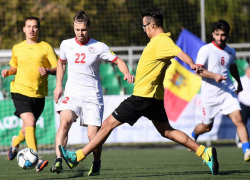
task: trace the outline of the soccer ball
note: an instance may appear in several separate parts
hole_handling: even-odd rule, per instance
[[[39,160],[38,155],[36,151],[30,148],[24,148],[26,149],[22,149],[17,155],[17,159],[18,165],[22,168],[26,170],[31,169],[33,169],[37,164]]]

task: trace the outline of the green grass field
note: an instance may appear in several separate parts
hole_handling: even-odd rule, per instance
[[[50,172],[49,170],[53,163],[55,155],[53,154],[44,154],[43,158],[49,160],[49,165],[41,172],[37,173],[35,169],[29,170],[22,170],[17,164],[16,159],[12,161],[8,161],[6,155],[0,155],[0,180],[34,180],[83,179],[113,179],[117,180],[122,179],[131,179],[135,180],[140,179],[156,180],[165,179],[179,179],[177,180],[186,179],[229,179],[250,179],[250,163],[244,162],[242,150],[232,146],[228,147],[218,147],[217,150],[220,167],[219,173],[217,176],[213,176],[206,164],[202,164],[202,159],[196,156],[195,153],[188,152],[187,149],[181,148],[161,148],[129,149],[119,149],[103,150],[101,174],[99,176],[91,177],[86,176],[91,165],[92,155],[90,155],[74,169],[70,170],[67,166],[65,162],[63,162],[64,169],[64,173],[58,175]]]

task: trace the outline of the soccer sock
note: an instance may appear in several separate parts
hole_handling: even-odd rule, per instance
[[[21,142],[25,141],[25,137],[22,133],[22,130],[20,130],[19,133],[19,135],[15,138],[13,142],[13,146],[18,147]]]
[[[200,145],[196,152],[197,157],[198,156],[203,158],[201,159],[205,159],[205,147],[206,146]]]
[[[243,142],[242,147],[243,152],[245,155],[246,149],[250,149],[250,143],[248,142],[244,143]]]
[[[83,161],[81,160],[85,159],[85,155],[83,154],[82,149],[80,149],[76,151],[77,161],[78,162]]]
[[[196,141],[199,135],[195,135],[194,130],[191,135],[192,135],[192,136],[195,140]]]
[[[36,142],[35,129],[36,131],[35,127],[26,127],[25,129],[26,131],[25,136],[26,142],[28,147],[36,151],[37,152],[38,152],[37,149],[37,142],[36,144],[37,140]]]

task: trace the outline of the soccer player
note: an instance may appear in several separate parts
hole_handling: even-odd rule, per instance
[[[131,75],[125,62],[119,58],[111,51],[107,45],[94,39],[90,38],[90,32],[91,28],[90,21],[90,17],[83,11],[79,11],[79,13],[74,16],[73,21],[74,32],[76,37],[62,41],[60,48],[60,60],[58,61],[57,72],[57,82],[54,94],[55,101],[58,105],[57,111],[60,112],[60,125],[56,135],[56,144],[55,148],[56,152],[56,157],[54,165],[49,169],[53,172],[59,173],[63,172],[61,154],[58,148],[59,145],[66,146],[68,136],[68,132],[73,122],[78,118],[81,126],[87,126],[88,138],[91,141],[97,133],[102,123],[103,113],[103,96],[99,72],[100,59],[115,63],[124,75],[124,79],[129,83],[134,83],[134,76]],[[93,155],[94,159],[90,170],[88,174],[89,176],[100,175],[102,145],[101,144],[93,149]],[[68,79],[66,85],[64,94],[62,98],[58,100],[63,93],[62,82],[65,71],[66,61],[68,65]]]
[[[13,160],[17,155],[19,144],[24,141],[26,141],[28,147],[37,151],[37,140],[35,135],[36,123],[44,108],[45,102],[45,97],[48,91],[48,84],[47,79],[49,74],[56,75],[57,57],[51,45],[38,39],[40,24],[39,18],[35,17],[27,17],[24,22],[23,32],[25,32],[26,40],[14,46],[12,50],[12,57],[10,61],[10,66],[9,70],[6,69],[1,72],[3,78],[11,75],[15,75],[15,79],[10,84],[11,97],[13,100],[16,110],[14,114],[23,120],[22,130],[20,130],[19,135],[12,138],[12,144],[7,156],[9,160]],[[40,159],[36,167],[37,172],[41,171],[48,165],[48,161]]]
[[[241,110],[242,116],[242,118],[245,125],[246,125],[248,120],[250,117],[250,83],[250,67],[246,67],[248,68],[245,71],[245,75],[240,78],[243,88],[243,89],[238,95],[238,100],[239,100],[242,111]],[[242,143],[241,143],[238,135],[236,132],[236,143],[237,147],[242,148]]]
[[[250,161],[250,154],[248,137],[248,133],[246,127],[243,122],[241,115],[239,102],[236,93],[242,92],[242,85],[240,80],[238,71],[237,67],[235,63],[235,50],[231,48],[226,45],[226,41],[229,35],[230,27],[228,23],[224,20],[220,20],[214,24],[212,34],[214,40],[210,43],[201,47],[198,53],[197,58],[196,64],[200,65],[205,69],[204,73],[199,74],[202,78],[201,92],[203,117],[202,122],[196,126],[194,130],[191,134],[191,137],[196,141],[199,135],[211,131],[213,124],[215,115],[220,112],[225,115],[228,115],[236,126],[237,132],[242,143],[242,147],[245,161]],[[228,76],[229,70],[237,82],[238,86],[236,91],[233,84]],[[219,77],[215,74],[221,76],[220,80],[215,80]]]
[[[84,148],[73,152],[65,150],[63,146],[59,146],[61,152],[67,164],[72,168],[76,166],[81,161],[91,152],[97,147],[103,144],[114,128],[124,123],[128,123],[132,126],[141,116],[144,116],[151,120],[154,126],[163,137],[170,139],[192,149],[200,157],[205,161],[214,175],[218,174],[219,165],[218,163],[216,149],[211,147],[207,148],[203,145],[199,145],[191,139],[184,133],[171,127],[166,114],[163,101],[164,91],[163,83],[165,72],[171,58],[176,56],[188,64],[194,70],[198,73],[202,70],[199,66],[194,64],[193,60],[186,54],[173,42],[169,36],[169,33],[164,33],[163,24],[163,15],[159,8],[153,8],[142,11],[141,15],[142,15],[143,30],[150,39],[150,41],[145,48],[138,63],[135,81],[135,85],[133,95],[123,101],[103,123],[102,127],[96,135]]]

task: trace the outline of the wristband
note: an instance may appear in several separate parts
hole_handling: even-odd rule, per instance
[[[49,74],[50,72],[48,68],[46,68],[46,74]]]

